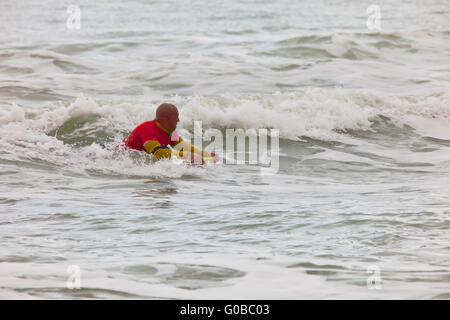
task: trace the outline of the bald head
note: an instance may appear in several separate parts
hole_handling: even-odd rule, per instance
[[[160,104],[156,111],[156,117],[158,120],[170,117],[174,115],[178,115],[178,111],[176,106],[172,104],[166,103]]]
[[[156,113],[156,119],[164,128],[170,132],[174,131],[179,121],[179,115],[177,107],[175,105],[167,103],[163,103],[157,108]]]

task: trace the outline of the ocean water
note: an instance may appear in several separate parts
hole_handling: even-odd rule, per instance
[[[380,30],[367,26],[373,12],[361,1],[177,1],[36,1],[0,2],[0,165],[0,299],[10,299],[450,299],[450,2],[446,1],[378,1]],[[100,146],[117,144],[140,123],[153,119],[156,107],[163,102],[174,103],[180,110],[179,134],[185,138],[194,135],[195,121],[200,121],[204,132],[216,131],[225,134],[227,129],[279,130],[279,148],[271,154],[280,161],[275,171],[260,163],[190,166],[170,161],[155,162],[140,152],[123,152]],[[222,160],[234,155],[219,149]],[[248,160],[253,152],[248,148],[244,152]]]

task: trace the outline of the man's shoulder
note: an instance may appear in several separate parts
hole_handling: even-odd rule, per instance
[[[150,120],[152,121],[147,121],[142,123],[135,128],[141,130],[143,129],[146,130],[152,128],[154,128],[155,124],[155,120]]]

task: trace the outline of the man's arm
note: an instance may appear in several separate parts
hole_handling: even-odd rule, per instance
[[[190,153],[191,155],[191,162],[196,163],[199,161],[199,163],[204,163],[203,156],[211,156],[218,157],[213,153],[209,153],[186,142],[181,138],[171,146],[176,147],[176,150],[172,150],[166,146],[162,146],[158,141],[154,140],[150,140],[144,143],[144,148],[147,153],[151,154],[157,159],[170,159],[174,156],[181,158],[185,156]],[[214,161],[214,162],[218,162],[218,158]]]
[[[188,152],[201,155],[202,156],[209,154],[206,151],[196,147],[192,145],[185,141],[180,137],[178,141],[174,144],[173,143],[173,147],[180,152],[182,157],[184,153],[188,153]]]
[[[181,157],[183,156],[183,152],[178,152],[174,150],[169,149],[167,146],[162,146],[158,141],[154,140],[150,140],[146,142],[145,141],[144,147],[145,151],[150,154],[152,154],[157,160],[165,158],[169,159],[173,156]]]
[[[194,146],[185,141],[180,137],[179,140],[172,145],[176,150],[178,150],[181,157],[187,153],[190,153],[191,157],[191,162],[193,163],[204,164],[205,162],[205,157],[213,157],[214,164],[215,163],[219,161],[219,160],[218,156],[213,152],[207,152],[207,151]]]

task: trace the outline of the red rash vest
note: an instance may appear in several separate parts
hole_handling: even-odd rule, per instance
[[[169,145],[173,147],[177,143],[180,138],[176,131],[169,133],[165,131],[160,127],[156,123],[156,119],[151,121],[145,122],[141,124],[133,130],[129,137],[123,140],[123,141],[127,147],[141,151],[144,150],[144,145],[149,141],[154,140],[159,142],[163,146]]]

